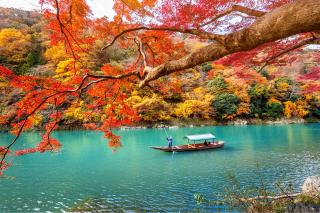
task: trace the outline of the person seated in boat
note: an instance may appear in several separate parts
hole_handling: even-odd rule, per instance
[[[205,147],[206,145],[207,147],[210,143],[211,142],[208,143],[206,139],[204,142]]]
[[[167,136],[168,148],[171,148],[173,143],[173,139],[170,135],[168,138]]]

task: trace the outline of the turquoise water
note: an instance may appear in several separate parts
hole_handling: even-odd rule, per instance
[[[253,126],[229,126],[169,129],[168,133],[173,136],[176,144],[184,143],[183,136],[188,134],[213,133],[220,139],[226,141],[224,149],[199,152],[179,153],[164,153],[147,147],[154,145],[165,145],[165,132],[160,129],[122,130],[116,132],[122,136],[123,147],[114,153],[107,147],[106,142],[101,133],[86,131],[58,131],[54,133],[54,137],[59,139],[63,145],[61,153],[32,154],[18,157],[14,159],[14,166],[7,171],[5,177],[0,179],[0,212],[28,212],[43,211],[60,212],[78,205],[110,211],[130,210],[135,211],[173,211],[214,210],[214,207],[198,206],[194,200],[193,195],[200,192],[210,199],[214,199],[224,194],[224,188],[229,184],[225,177],[230,173],[235,174],[243,185],[251,185],[257,175],[257,164],[267,183],[271,188],[276,181],[293,181],[294,186],[299,187],[306,176],[320,174],[320,123],[305,125]],[[31,147],[40,139],[39,133],[24,133],[14,148]],[[0,132],[0,145],[10,141],[14,136]]]

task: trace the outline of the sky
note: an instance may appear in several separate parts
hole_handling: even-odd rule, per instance
[[[101,17],[106,16],[110,18],[112,18],[113,17],[115,13],[112,9],[113,5],[113,1],[111,0],[87,0],[87,2],[91,8],[92,11],[95,17]],[[36,9],[40,10],[39,0],[0,0],[0,7],[11,7],[26,10],[32,10]]]

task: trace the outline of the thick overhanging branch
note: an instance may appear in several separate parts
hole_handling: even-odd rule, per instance
[[[273,10],[258,18],[253,24],[242,30],[232,33],[221,38],[219,42],[214,42],[180,59],[169,61],[164,64],[158,66],[149,71],[145,78],[141,81],[139,86],[142,87],[146,85],[150,82],[162,76],[175,72],[190,68],[203,63],[216,60],[230,54],[238,52],[251,50],[259,46],[259,45],[285,38],[302,33],[312,32],[320,30],[320,1],[316,0],[298,0],[287,4]]]
[[[141,27],[131,28],[123,31],[114,37],[112,41],[107,45],[102,48],[103,51],[113,45],[116,41],[118,39],[123,35],[131,32],[144,30],[153,31],[168,31],[181,33],[195,35],[202,39],[217,40],[224,36],[216,34],[206,32],[202,30],[196,29],[182,29],[171,27],[147,27],[143,26]]]
[[[130,32],[138,31],[142,30],[157,31],[166,31],[177,32],[187,34],[191,34],[197,36],[202,39],[214,40],[218,40],[218,41],[224,36],[216,34],[207,32],[199,29],[187,29],[171,27],[152,27],[140,26],[142,27],[131,28],[123,31],[114,37],[112,41],[107,45],[102,48],[102,50],[104,50],[113,45],[117,39],[121,37],[121,36]],[[233,12],[238,12],[246,14],[250,16],[259,17],[263,16],[266,12],[261,11],[252,9],[243,6],[237,5],[233,6],[227,10],[216,16],[207,22],[206,22],[198,26],[202,27],[209,24],[222,17]]]
[[[233,6],[224,11],[217,15],[215,17],[204,23],[199,25],[199,27],[202,27],[212,23],[220,18],[225,16],[233,12],[238,12],[243,13],[250,16],[259,17],[260,17],[267,13],[262,11],[252,9],[239,5],[233,5]]]

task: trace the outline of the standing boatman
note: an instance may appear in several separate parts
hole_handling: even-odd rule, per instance
[[[168,147],[168,148],[172,148],[173,140],[173,139],[171,136],[167,137]]]

